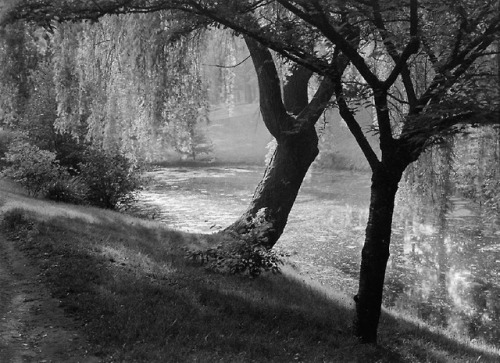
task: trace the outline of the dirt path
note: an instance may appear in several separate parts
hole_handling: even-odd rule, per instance
[[[65,315],[57,300],[51,297],[49,291],[40,283],[41,278],[40,273],[15,246],[15,242],[9,240],[0,232],[0,363],[22,363],[26,362],[49,363],[92,363],[101,362],[98,358],[89,354],[89,345],[82,333],[78,330],[81,325]]]

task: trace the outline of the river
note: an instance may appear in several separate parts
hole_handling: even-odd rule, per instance
[[[415,202],[399,196],[394,218],[390,260],[387,267],[384,306],[421,319],[433,325],[444,327],[453,333],[500,347],[500,228],[498,217],[482,213],[476,205],[456,197],[447,198],[445,210],[436,205],[415,207]],[[277,248],[289,254],[290,260],[301,272],[330,287],[352,295],[356,292],[360,258],[368,212],[370,178],[368,174],[332,171],[313,171],[306,178],[290,216],[288,224]],[[208,233],[216,231],[229,224],[245,210],[263,173],[263,167],[175,167],[158,169],[148,173],[152,183],[140,194],[136,207],[141,213],[162,221],[171,227],[183,231]]]

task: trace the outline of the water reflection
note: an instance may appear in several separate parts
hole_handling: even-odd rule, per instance
[[[450,198],[453,203],[444,214],[438,207],[438,212],[429,208],[425,216],[400,216],[396,220],[393,255],[388,273],[388,287],[385,304],[398,310],[409,311],[421,318],[434,324],[445,327],[459,335],[464,335],[472,339],[481,338],[497,345],[500,340],[500,330],[498,324],[500,320],[500,284],[499,273],[500,267],[499,228],[496,224],[485,225],[480,215],[473,212],[473,207],[461,200]]]
[[[387,271],[384,306],[408,313],[472,339],[481,339],[498,345],[500,337],[500,226],[466,201],[451,196],[450,188],[436,188],[439,195],[431,206],[401,196],[394,218],[391,254]],[[357,288],[360,255],[368,213],[369,175],[329,172],[314,172],[304,183],[278,247],[291,254],[291,261],[300,271],[333,288],[353,295]],[[244,211],[263,172],[262,168],[179,168],[175,169],[163,169],[150,173],[154,183],[143,193],[136,208],[181,230],[197,232],[210,232],[229,224]],[[445,175],[441,180],[450,179]]]

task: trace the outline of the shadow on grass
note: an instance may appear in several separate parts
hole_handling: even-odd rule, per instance
[[[236,276],[225,276],[206,272],[203,268],[189,264],[184,258],[183,246],[210,243],[210,237],[169,231],[160,226],[124,223],[130,219],[118,217],[91,223],[79,219],[64,217],[40,219],[21,210],[14,211],[8,215],[18,221],[10,224],[4,221],[12,239],[43,272],[43,280],[67,312],[80,321],[95,349],[94,353],[107,361],[188,362],[399,362],[498,361],[498,355],[488,353],[388,315],[384,314],[381,331],[383,338],[378,346],[359,345],[351,335],[352,308],[292,275],[267,275],[254,280]]]

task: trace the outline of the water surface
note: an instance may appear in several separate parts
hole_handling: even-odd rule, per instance
[[[500,347],[500,259],[500,229],[497,216],[485,213],[467,201],[453,196],[432,205],[416,205],[415,199],[399,196],[394,218],[390,260],[387,268],[384,306],[407,313],[471,339],[481,339]],[[333,288],[352,295],[356,292],[360,258],[368,212],[370,178],[368,174],[359,174],[347,172],[325,171],[309,173],[304,182],[284,233],[276,247],[292,255],[290,259],[301,272]],[[141,193],[137,206],[143,213],[163,221],[171,227],[185,231],[210,233],[228,225],[244,212],[263,173],[263,168],[253,167],[241,168],[200,167],[196,168],[162,168],[148,174],[153,179],[149,187]]]

